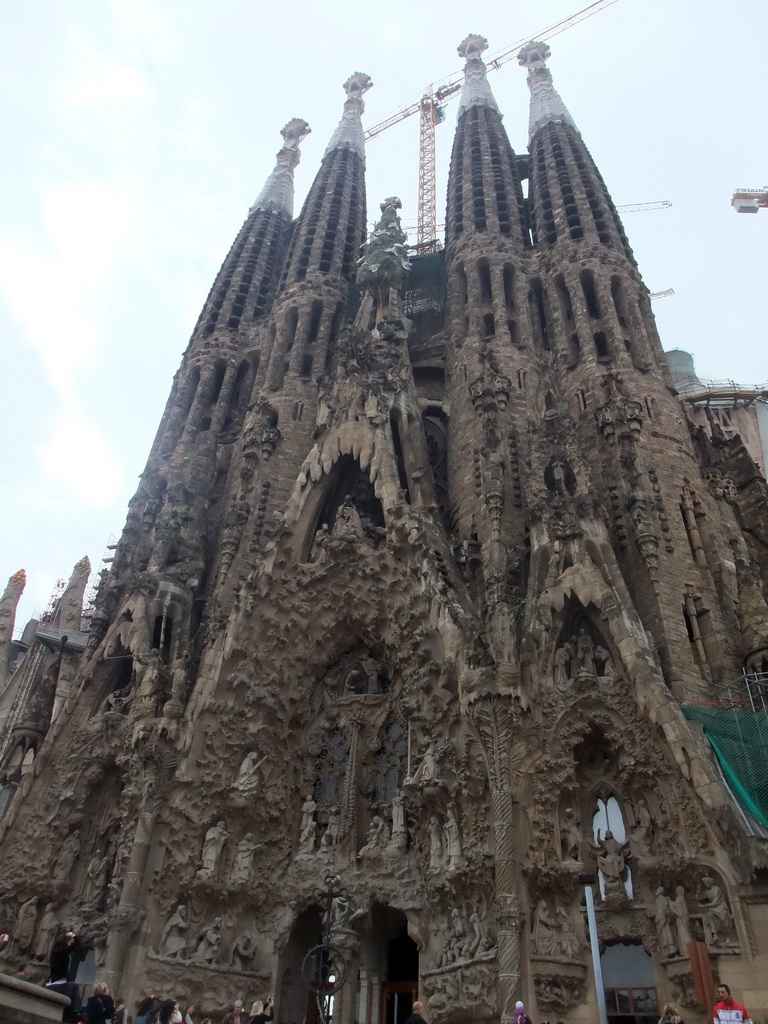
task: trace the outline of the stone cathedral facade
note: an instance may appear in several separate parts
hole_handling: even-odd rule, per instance
[[[336,874],[350,901],[335,904],[330,941],[348,967],[332,1011],[338,1024],[400,1024],[418,993],[433,1024],[510,1021],[521,997],[535,1020],[595,1021],[597,1001],[584,907],[584,885],[592,884],[611,1020],[646,1022],[673,998],[689,1020],[704,1020],[713,981],[727,980],[756,1017],[768,1008],[768,834],[757,805],[744,807],[692,707],[718,707],[720,689],[755,695],[768,665],[766,483],[741,445],[691,424],[673,389],[644,286],[612,199],[547,69],[548,46],[531,42],[519,54],[531,92],[529,152],[513,153],[481,59],[486,40],[470,35],[458,50],[467,63],[448,180],[446,248],[410,259],[393,197],[365,243],[364,73],[348,78],[343,114],[298,218],[293,217],[293,175],[307,123],[286,124],[276,165],[223,263],[192,334],[109,571],[103,574],[87,638],[73,609],[84,587],[84,562],[71,580],[61,618],[83,643],[43,647],[4,737],[1,903],[16,953],[42,961],[59,924],[76,926],[97,976],[132,1001],[147,991],[179,995],[216,1014],[234,999],[276,995],[276,1020],[291,1024],[317,1019],[305,977],[307,952],[322,941],[317,887]],[[17,573],[0,604],[4,630],[22,581]]]

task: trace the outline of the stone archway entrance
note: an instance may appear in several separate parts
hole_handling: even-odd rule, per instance
[[[609,1024],[656,1024],[660,1014],[658,1003],[653,961],[642,945],[636,944],[631,945],[618,943],[607,947],[601,958],[607,1012]]]
[[[412,1011],[412,1007],[418,993],[418,949],[415,943],[407,933],[407,923],[403,920],[401,933],[390,941],[387,950],[387,960],[386,979],[382,985],[382,998],[380,1010],[380,1024],[403,1024]]]

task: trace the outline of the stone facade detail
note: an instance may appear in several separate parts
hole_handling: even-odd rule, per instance
[[[322,936],[318,885],[337,875],[347,893],[329,915],[329,935],[348,971],[333,1010],[337,1024],[387,1024],[391,996],[421,995],[432,1023],[511,1022],[521,997],[535,1020],[593,1021],[597,1015],[582,891],[584,876],[593,877],[601,950],[629,946],[653,976],[660,1006],[674,998],[699,1022],[691,943],[737,991],[758,990],[768,961],[767,827],[728,788],[712,744],[686,712],[705,704],[744,715],[768,668],[768,488],[741,445],[692,427],[675,395],[643,284],[610,196],[546,69],[547,45],[523,47],[532,92],[530,157],[513,153],[481,59],[488,42],[472,34],[459,47],[468,67],[451,160],[445,250],[409,257],[396,197],[386,198],[367,245],[362,120],[368,75],[348,78],[343,112],[299,216],[292,215],[292,176],[307,122],[289,121],[274,171],[234,241],[192,334],[110,568],[101,576],[87,634],[80,613],[90,565],[78,563],[52,617],[18,664],[10,659],[13,611],[25,579],[16,573],[0,599],[0,815],[0,910],[12,939],[7,956],[31,958],[39,971],[61,925],[73,924],[103,979],[130,1002],[148,990],[170,991],[220,1019],[233,997],[275,994],[278,1020],[305,1021],[310,1005],[301,964]],[[767,1008],[745,997],[756,1020]],[[737,695],[724,707],[721,682]]]

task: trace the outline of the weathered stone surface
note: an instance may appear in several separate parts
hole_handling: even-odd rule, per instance
[[[335,874],[349,893],[334,909],[329,935],[349,969],[334,1012],[341,1024],[381,1024],[394,986],[420,991],[433,1022],[510,1021],[521,997],[534,1018],[596,1019],[580,878],[597,876],[600,942],[641,947],[651,960],[660,1004],[677,997],[697,1020],[688,941],[707,942],[714,969],[738,987],[756,986],[768,965],[765,831],[736,808],[701,728],[683,717],[682,701],[717,701],[719,684],[766,668],[767,487],[742,450],[691,431],[673,389],[642,282],[608,191],[544,69],[545,46],[523,54],[536,80],[530,161],[514,157],[484,73],[482,36],[462,43],[469,75],[452,154],[445,252],[415,259],[407,275],[395,200],[388,200],[358,288],[354,281],[365,217],[361,122],[366,75],[351,76],[343,119],[295,223],[281,200],[306,124],[292,121],[268,201],[255,205],[221,270],[187,350],[110,570],[102,579],[85,653],[50,649],[29,693],[48,710],[5,762],[1,901],[15,943],[10,952],[44,958],[60,922],[75,925],[103,977],[129,999],[159,987],[218,1014],[234,999],[276,994],[279,1020],[304,1020],[309,1002],[301,964],[322,937],[318,885]]]

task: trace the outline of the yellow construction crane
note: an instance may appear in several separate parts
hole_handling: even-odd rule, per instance
[[[435,129],[445,118],[443,104],[461,89],[464,78],[462,74],[442,84],[428,86],[420,99],[403,108],[367,130],[364,137],[369,140],[418,112],[420,116],[418,210],[417,251],[423,253],[435,251],[437,245]],[[489,70],[497,70],[515,57],[521,46],[531,38],[544,41],[555,36],[617,2],[619,0],[598,0],[577,13],[517,42],[486,62]]]

